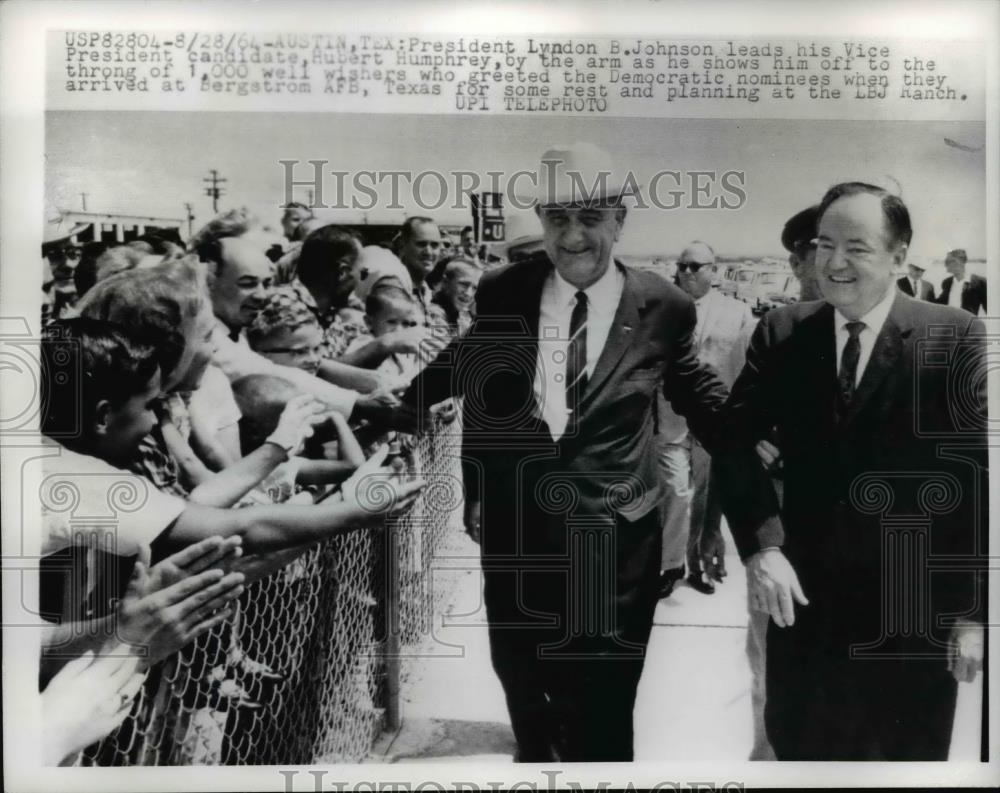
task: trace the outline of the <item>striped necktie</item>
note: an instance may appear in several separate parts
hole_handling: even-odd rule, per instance
[[[586,293],[579,290],[576,294],[576,302],[571,315],[570,324],[570,339],[567,351],[566,374],[565,378],[566,388],[566,404],[571,416],[571,421],[575,418],[580,400],[586,387],[587,379],[586,369],[587,357],[586,343],[587,339],[587,324],[588,306]]]

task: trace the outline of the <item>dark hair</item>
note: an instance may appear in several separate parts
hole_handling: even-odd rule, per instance
[[[870,194],[880,198],[885,225],[889,234],[890,245],[901,243],[909,244],[912,238],[912,228],[908,210],[901,198],[880,187],[862,182],[844,182],[831,187],[824,196],[819,206],[816,221],[817,227],[825,212],[839,198],[862,194]]]
[[[400,242],[405,244],[410,239],[414,236],[416,226],[428,224],[436,225],[435,221],[429,217],[421,216],[412,216],[405,219],[400,229]]]
[[[309,286],[326,282],[335,283],[338,278],[334,263],[348,255],[356,255],[360,247],[360,242],[356,235],[349,230],[330,225],[326,225],[310,233],[303,242],[297,262],[297,276],[304,285]]]
[[[41,407],[40,429],[43,435],[64,440],[80,439],[98,402],[105,399],[116,407],[144,390],[158,369],[158,359],[154,347],[139,336],[129,334],[115,323],[84,316],[52,321],[44,330],[40,347],[41,379],[40,387]]]
[[[164,380],[170,376],[181,359],[187,344],[183,331],[199,313],[208,299],[204,273],[189,258],[163,262],[152,267],[125,271],[98,282],[77,306],[82,316],[117,323],[128,333],[151,342],[155,346]]]
[[[301,393],[290,381],[272,375],[256,374],[242,377],[232,383],[233,394],[242,415],[239,424],[241,451],[245,456],[260,447],[269,435],[274,432],[285,406],[289,399]]]
[[[365,304],[365,312],[369,317],[373,317],[390,306],[394,302],[404,302],[411,305],[415,299],[404,289],[395,285],[387,285],[380,287],[376,286],[375,290],[367,297]]]
[[[474,231],[472,227],[467,225],[462,228],[460,234],[463,235],[467,233],[468,232],[472,232]]]
[[[108,244],[100,241],[94,241],[83,244],[80,260],[73,274],[73,278],[78,297],[82,297],[96,282],[97,278],[97,260],[108,248]]]
[[[305,210],[311,217],[313,214],[313,210],[307,205],[301,202],[289,202],[282,207],[284,211],[299,209]]]

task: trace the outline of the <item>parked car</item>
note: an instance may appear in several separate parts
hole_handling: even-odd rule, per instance
[[[747,273],[738,273],[737,298],[750,305],[752,310],[756,314],[760,314],[767,310],[765,306],[771,293],[784,293],[788,283],[788,279],[795,279],[789,271],[769,270],[760,270]]]
[[[721,293],[731,297],[739,297],[739,291],[741,286],[752,280],[756,271],[752,267],[741,265],[728,267],[722,277],[719,288]]]
[[[759,299],[757,311],[761,314],[765,313],[773,308],[797,302],[799,294],[800,288],[798,280],[792,275],[787,275],[781,288],[769,292]]]

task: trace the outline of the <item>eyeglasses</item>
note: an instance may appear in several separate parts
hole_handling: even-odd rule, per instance
[[[678,272],[683,273],[689,270],[692,274],[696,274],[703,267],[712,266],[706,263],[694,262],[683,262],[677,261],[676,266]]]

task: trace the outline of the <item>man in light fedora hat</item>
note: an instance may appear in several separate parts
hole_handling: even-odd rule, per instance
[[[633,707],[658,594],[663,493],[654,441],[656,394],[661,391],[707,446],[727,390],[712,369],[699,365],[691,344],[697,316],[692,299],[656,274],[629,269],[611,258],[627,216],[621,200],[630,183],[615,172],[608,153],[591,145],[578,144],[544,154],[534,204],[542,232],[542,251],[484,275],[477,296],[478,317],[469,335],[453,344],[415,380],[403,401],[421,408],[464,393],[464,439],[468,468],[477,474],[475,489],[481,496],[481,553],[492,662],[504,688],[520,761],[629,761],[633,759]]]

